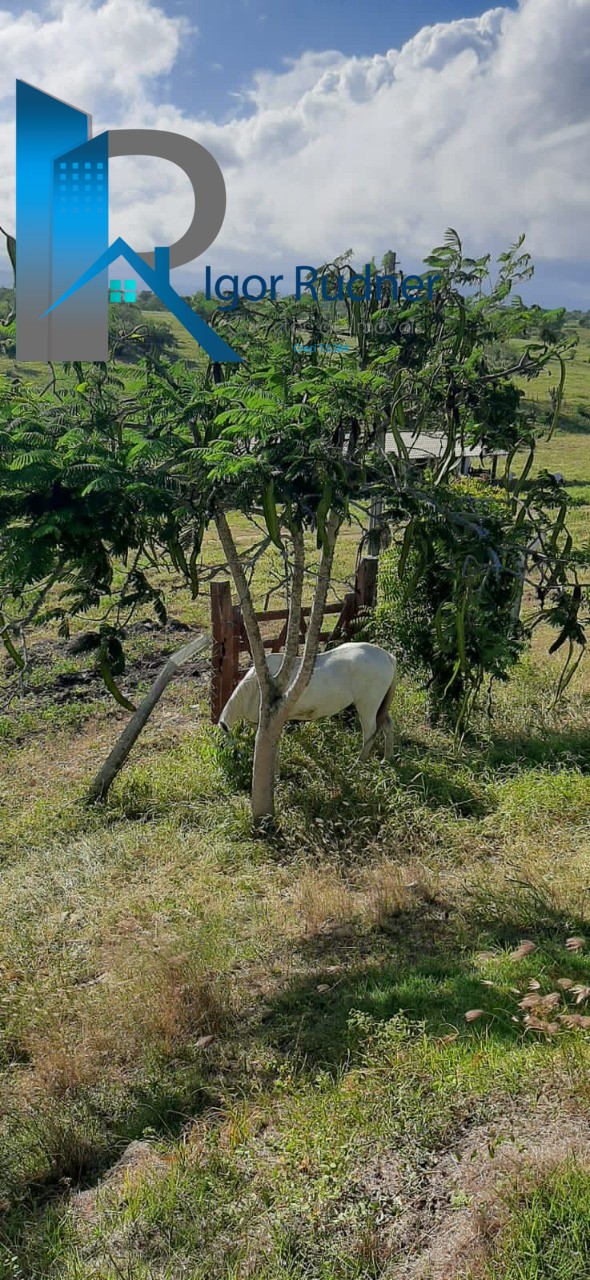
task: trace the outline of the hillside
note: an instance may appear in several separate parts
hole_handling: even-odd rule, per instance
[[[558,1241],[575,1239],[580,1258],[590,1251],[590,1041],[590,667],[583,663],[559,706],[553,705],[560,655],[549,658],[543,632],[462,746],[427,722],[424,691],[403,678],[393,705],[397,746],[393,762],[358,765],[359,731],[355,720],[302,725],[285,733],[279,792],[282,830],[273,842],[252,838],[246,790],[253,742],[249,730],[224,743],[210,724],[206,662],[170,686],[108,800],[99,811],[82,806],[84,791],[128,717],[104,692],[93,654],[78,656],[48,628],[33,641],[26,685],[0,656],[0,885],[1,933],[0,1280],[460,1280],[581,1280],[584,1271],[564,1271]],[[539,451],[537,465],[561,471],[577,504],[573,520],[578,547],[589,538],[590,438],[580,404],[590,412],[590,345],[585,338],[569,368],[564,423]],[[160,629],[140,618],[130,629],[125,691],[136,700],[187,633],[209,625],[207,591],[194,602],[178,589],[169,625]],[[340,545],[334,576],[340,593],[355,564],[356,534],[352,528]],[[257,602],[277,583],[280,558],[270,552],[257,569]],[[205,544],[204,562],[217,564],[220,549],[212,535]],[[540,1026],[525,1028],[527,1006]]]

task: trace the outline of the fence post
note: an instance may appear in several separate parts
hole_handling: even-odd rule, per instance
[[[330,637],[330,642],[340,638],[343,633],[348,638],[350,638],[352,627],[357,611],[357,597],[354,591],[345,594],[341,610],[334,628]]]
[[[221,712],[237,683],[239,658],[239,631],[236,627],[236,615],[239,619],[239,606],[232,605],[230,582],[211,583],[212,670],[211,687],[211,719],[214,724],[218,723]]]
[[[364,607],[372,608],[376,605],[377,593],[377,582],[378,560],[377,556],[362,558],[358,567],[355,580],[355,591],[359,608]]]

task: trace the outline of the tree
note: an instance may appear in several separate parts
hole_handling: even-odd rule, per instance
[[[141,409],[142,396],[130,396],[113,367],[75,364],[72,376],[41,390],[18,375],[0,382],[0,600],[13,621],[0,621],[4,642],[14,648],[14,639],[35,621],[55,619],[62,635],[68,635],[71,621],[108,600],[98,637],[103,674],[122,673],[124,662],[120,634],[137,605],[150,603],[161,621],[166,617],[162,591],[150,581],[150,565],[156,564],[155,543],[164,562],[178,562],[177,542],[180,532],[176,495],[161,468],[158,429]],[[115,570],[119,563],[127,567],[121,586],[115,589]],[[61,583],[58,602],[47,603],[52,589]]]
[[[166,307],[157,294],[150,290],[142,290],[138,295],[138,301],[142,310],[159,311],[167,311]]]
[[[403,666],[426,681],[433,722],[443,717],[460,733],[467,725],[473,706],[485,678],[505,680],[527,641],[520,617],[520,568],[531,532],[530,521],[515,526],[506,490],[460,476],[444,488],[444,497],[431,486],[431,506],[421,502],[418,519],[406,551],[400,546],[387,550],[380,560],[380,597],[371,636],[387,647],[394,646]]]
[[[14,357],[16,353],[15,323],[16,255],[16,240],[0,226],[0,232],[5,238],[7,251],[13,274],[13,287],[0,289],[0,352],[10,358]]]
[[[184,297],[184,301],[203,319],[209,324],[220,306],[219,302],[213,299],[207,298],[204,291],[199,291],[194,294]]]
[[[433,306],[423,299],[405,309],[414,324],[410,334],[401,335],[396,346],[373,361],[373,367],[388,370],[405,388],[389,426],[398,443],[391,457],[392,481],[382,504],[382,521],[398,537],[397,572],[399,588],[387,585],[395,625],[416,642],[416,658],[428,668],[434,712],[450,714],[459,730],[465,728],[477,693],[485,676],[504,677],[523,641],[543,619],[560,629],[552,650],[568,646],[558,692],[566,687],[584,650],[588,603],[567,529],[568,493],[545,474],[532,478],[537,440],[552,433],[557,426],[565,379],[564,358],[576,340],[561,323],[562,314],[524,306],[513,286],[533,273],[529,256],[522,251],[523,237],[499,258],[495,277],[488,256],[475,260],[465,257],[459,237],[450,230],[444,245],[433,251],[426,263],[441,276]],[[454,480],[457,458],[467,444],[507,450],[500,505]],[[511,378],[534,379],[552,360],[560,371],[544,424]],[[443,446],[426,475],[412,474],[405,439],[422,431],[438,432]],[[527,583],[538,602],[523,633],[519,620],[523,590]],[[494,631],[485,618],[493,613]]]
[[[420,590],[420,574],[428,572],[432,541],[427,532],[430,514],[482,543],[483,555],[455,555],[452,570],[452,624],[446,628],[446,656],[466,689],[465,617],[469,601],[502,566],[503,546],[477,513],[457,510],[452,484],[458,444],[503,432],[510,445],[504,482],[513,534],[526,527],[527,542],[517,574],[524,580],[534,532],[539,609],[561,628],[554,647],[568,644],[567,679],[584,643],[583,595],[566,527],[567,495],[530,478],[537,427],[509,382],[513,373],[532,379],[554,358],[562,369],[549,430],[556,422],[563,385],[568,338],[553,331],[545,314],[509,296],[515,283],[532,270],[520,242],[502,257],[494,280],[488,258],[466,259],[456,233],[451,233],[427,261],[441,277],[434,301],[379,298],[373,282],[369,297],[349,299],[346,319],[334,304],[288,299],[239,306],[214,318],[245,358],[242,366],[189,368],[148,353],[139,366],[132,394],[110,365],[74,365],[64,383],[39,390],[14,377],[0,384],[0,601],[5,600],[0,634],[13,654],[22,627],[46,612],[66,634],[72,618],[93,607],[104,609],[96,637],[104,675],[115,695],[124,660],[122,627],[137,605],[148,603],[165,618],[164,588],[150,570],[165,565],[198,593],[202,539],[208,524],[215,523],[238,594],[262,695],[253,776],[253,814],[259,822],[272,816],[280,735],[288,715],[309,680],[316,657],[337,539],[343,522],[354,519],[366,534],[368,505],[378,514],[379,533],[400,540],[399,572],[411,592]],[[253,603],[251,578],[254,562],[271,541],[282,555],[289,610],[284,662],[276,678],[269,675]],[[401,431],[416,431],[439,430],[444,447],[429,478],[419,477],[412,465]],[[258,543],[243,557],[232,532],[232,511],[246,512],[259,532]],[[311,614],[300,672],[294,676],[305,578],[313,583]],[[495,366],[492,351],[519,342],[512,367]],[[323,268],[328,276],[352,271],[348,254]],[[529,453],[516,484],[508,477],[523,444]],[[332,350],[344,324],[351,343],[348,354]],[[388,326],[373,322],[392,313],[400,335],[392,342]],[[51,588],[61,582],[58,601],[47,604]],[[383,446],[387,430],[394,445],[387,455]]]
[[[198,592],[198,559],[207,522],[214,520],[241,602],[263,695],[253,779],[253,812],[257,820],[272,813],[279,737],[291,706],[308,682],[317,652],[338,530],[364,478],[382,376],[314,362],[304,371],[285,330],[285,317],[280,308],[274,314],[281,334],[269,343],[259,326],[250,340],[248,369],[224,381],[217,365],[199,372],[149,359],[142,363],[143,383],[130,396],[110,366],[74,366],[80,381],[42,391],[18,378],[0,387],[0,599],[5,598],[3,638],[12,651],[24,622],[53,617],[66,635],[72,618],[109,602],[95,639],[106,681],[121,701],[115,678],[125,669],[121,630],[136,605],[148,602],[165,619],[163,589],[151,580],[149,566],[167,564]],[[262,548],[271,540],[282,550],[291,595],[285,662],[276,681],[268,675],[245,568],[232,535],[229,513],[238,508],[267,522]],[[306,561],[305,534],[314,533],[320,558],[301,671],[293,680]],[[49,589],[62,582],[58,603],[46,604]],[[120,561],[127,571],[119,584],[115,570]]]
[[[255,821],[272,818],[280,736],[290,712],[309,682],[317,654],[338,532],[365,488],[381,405],[382,376],[317,364],[302,372],[292,368],[293,351],[278,339],[267,347],[259,365],[251,358],[247,368],[218,388],[222,408],[215,421],[219,433],[204,454],[211,486],[211,510],[236,587],[260,688],[261,710],[256,736],[252,785],[252,808]],[[236,509],[248,514],[260,509],[271,539],[283,556],[288,587],[289,613],[283,662],[277,675],[272,677],[266,664],[264,648],[248,582],[241,565],[227,513]],[[300,621],[305,575],[310,572],[310,534],[314,535],[319,558],[308,625],[300,668],[294,671],[299,647]]]
[[[552,323],[554,314],[526,307],[517,296],[506,304],[515,284],[533,270],[520,241],[500,257],[494,280],[488,255],[478,260],[466,258],[455,232],[427,260],[441,278],[435,301],[402,302],[395,311],[413,322],[394,345],[374,317],[393,308],[391,297],[352,298],[347,302],[348,330],[357,347],[339,369],[316,353],[340,321],[333,305],[306,305],[304,316],[291,304],[265,314],[243,305],[230,321],[242,337],[249,335],[248,361],[221,393],[226,409],[215,419],[220,432],[208,456],[222,509],[215,516],[240,599],[261,690],[261,716],[256,741],[253,795],[256,815],[272,812],[274,771],[281,729],[311,667],[325,598],[320,574],[313,599],[317,633],[307,638],[301,683],[288,683],[296,651],[294,632],[277,682],[267,672],[250,596],[234,565],[235,552],[222,504],[247,512],[255,502],[263,506],[271,536],[283,548],[285,536],[278,513],[282,511],[292,545],[290,587],[291,619],[300,602],[299,579],[305,532],[313,527],[323,482],[323,508],[332,514],[328,551],[352,508],[370,500],[387,537],[401,535],[398,571],[406,601],[414,608],[427,603],[433,698],[438,710],[449,711],[459,732],[464,729],[485,675],[504,676],[524,643],[519,606],[531,553],[535,549],[534,585],[540,609],[529,630],[543,617],[561,628],[554,648],[569,644],[560,687],[564,688],[585,645],[582,593],[566,527],[567,497],[544,479],[529,479],[536,445],[536,423],[511,375],[534,379],[551,359],[561,368],[549,430],[555,428],[565,376],[564,356],[572,339]],[[454,475],[458,451],[468,442],[508,450],[501,502],[459,491]],[[443,443],[440,457],[427,477],[417,475],[399,430],[439,432]],[[314,353],[314,369],[298,370],[288,347],[304,322]],[[336,272],[352,273],[348,254],[323,268],[331,284]],[[528,454],[519,479],[512,483],[510,469],[523,450]],[[386,457],[382,446],[386,428],[398,446]],[[483,617],[493,608],[495,630]],[[354,461],[343,482],[342,463]],[[506,348],[512,350],[512,368],[506,368]],[[266,343],[261,354],[257,349],[261,330]],[[494,365],[493,347],[504,357]]]

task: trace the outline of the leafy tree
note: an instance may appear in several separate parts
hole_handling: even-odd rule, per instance
[[[15,317],[16,260],[16,243],[14,238],[0,226],[0,232],[4,235],[8,254],[13,274],[13,288],[0,288],[0,353],[12,358],[16,355]]]
[[[204,291],[199,291],[194,294],[185,297],[184,300],[201,318],[210,323],[219,307],[219,302],[212,299],[208,299]]]
[[[130,395],[112,365],[74,365],[75,378],[40,391],[13,377],[0,383],[0,600],[6,600],[0,632],[11,647],[28,617],[41,616],[52,583],[62,583],[53,612],[65,632],[72,617],[107,600],[100,640],[102,664],[115,691],[122,621],[140,603],[150,602],[164,617],[163,587],[152,579],[150,566],[165,566],[198,592],[202,538],[208,524],[214,522],[238,592],[261,693],[253,778],[253,813],[260,820],[271,816],[281,729],[310,677],[316,657],[338,535],[344,522],[355,518],[365,529],[371,503],[373,531],[401,542],[398,570],[409,594],[425,592],[436,540],[450,557],[438,585],[446,667],[455,706],[465,718],[467,704],[489,657],[464,626],[474,599],[493,591],[493,572],[512,572],[512,549],[522,549],[518,580],[523,584],[534,540],[539,607],[560,626],[556,645],[568,645],[568,673],[584,640],[582,595],[566,527],[567,497],[544,481],[530,481],[537,429],[509,384],[512,372],[531,378],[556,358],[562,374],[555,392],[554,421],[562,394],[568,338],[554,334],[545,314],[508,295],[532,268],[519,243],[502,257],[494,280],[488,258],[466,259],[456,233],[427,260],[441,278],[434,301],[378,299],[374,286],[368,299],[351,298],[345,319],[334,305],[283,299],[216,314],[214,321],[245,357],[242,366],[190,369],[147,352]],[[458,447],[493,434],[510,442],[505,475],[506,513],[494,524],[494,509],[459,509],[452,481]],[[289,612],[284,662],[276,678],[269,674],[251,592],[251,562],[271,541],[283,558]],[[429,478],[416,474],[401,433],[438,429],[445,444]],[[258,543],[245,565],[232,532],[231,512],[245,512],[261,530]],[[295,676],[301,602],[306,579],[313,584],[311,613],[300,672]],[[496,367],[489,348],[516,340],[522,345],[511,368]],[[383,313],[412,322],[393,343],[386,326],[374,323]],[[344,321],[350,341],[349,353],[324,352],[320,345],[341,335]],[[522,446],[529,452],[516,484],[507,479]],[[326,275],[352,270],[345,257],[325,267]],[[300,349],[311,334],[316,348],[309,356]],[[447,537],[453,528],[461,532],[461,546]],[[383,447],[386,430],[394,447],[386,454]]]
[[[393,646],[407,669],[427,681],[433,721],[444,715],[460,732],[468,723],[470,711],[486,677],[504,680],[525,646],[526,635],[520,619],[521,575],[522,563],[532,531],[529,521],[516,526],[505,490],[492,488],[481,481],[461,477],[445,486],[443,500],[432,485],[430,507],[424,501],[402,564],[403,548],[389,548],[381,558],[379,576],[380,599],[373,628],[374,636],[388,647]]]
[[[451,714],[460,729],[466,726],[474,698],[486,675],[505,676],[524,639],[518,621],[524,585],[528,579],[539,606],[529,620],[529,631],[543,618],[560,628],[553,649],[568,645],[560,689],[569,681],[585,645],[586,601],[567,529],[568,494],[546,475],[531,479],[537,439],[555,430],[565,381],[564,358],[574,339],[554,320],[562,314],[525,306],[517,295],[509,299],[515,283],[530,276],[533,268],[520,240],[500,258],[494,279],[488,255],[476,261],[465,257],[457,234],[449,231],[446,242],[426,260],[441,277],[432,307],[423,300],[411,304],[414,332],[372,363],[401,381],[403,392],[388,425],[399,445],[391,459],[392,483],[381,504],[383,525],[399,532],[398,589],[385,579],[394,630],[415,642],[415,660],[429,670],[431,699],[437,711]],[[501,502],[453,482],[458,458],[467,443],[507,451]],[[546,423],[540,423],[509,375],[534,379],[551,360],[561,370]],[[400,429],[416,434],[423,430],[439,432],[443,447],[426,478],[412,473]],[[505,353],[508,343],[513,348],[512,366],[507,368]],[[518,477],[511,469],[521,463]]]
[[[363,476],[378,406],[381,375],[312,364],[303,375],[300,358],[283,335],[270,344],[257,331],[249,345],[249,367],[224,380],[218,366],[201,372],[148,360],[143,364],[143,382],[130,397],[111,367],[74,366],[80,379],[48,394],[17,378],[0,382],[0,597],[10,604],[12,622],[4,621],[4,639],[12,648],[24,619],[55,617],[65,634],[73,617],[109,602],[99,636],[102,669],[113,692],[124,661],[120,640],[125,618],[138,603],[151,603],[163,619],[166,610],[161,588],[152,582],[148,565],[168,566],[197,592],[200,547],[207,522],[214,520],[240,597],[263,694],[253,780],[253,811],[257,819],[271,813],[279,736],[289,710],[311,676],[329,587],[336,537]],[[227,516],[237,508],[266,523],[262,547],[271,540],[282,550],[290,591],[290,614],[284,667],[275,681],[269,676],[246,575]],[[296,680],[292,678],[298,647],[307,532],[313,532],[319,564],[302,668]],[[58,603],[46,606],[48,588],[62,582]],[[121,584],[115,571],[121,561],[127,570]]]
[[[161,592],[150,583],[144,562],[155,562],[154,539],[162,553],[174,560],[178,530],[174,492],[159,468],[158,430],[150,430],[149,420],[138,421],[139,402],[124,395],[124,386],[113,369],[98,365],[74,366],[76,377],[48,393],[18,377],[0,379],[0,599],[11,599],[15,616],[14,630],[36,617],[56,618],[62,634],[68,635],[70,620],[101,604],[102,597],[114,597],[115,607],[107,610],[106,623],[114,616],[113,638],[122,625],[121,618],[137,604],[151,602],[162,620],[165,612]],[[60,603],[41,613],[52,585],[61,582]],[[121,587],[115,592],[115,568],[120,561],[128,568]],[[109,644],[111,655],[122,661],[114,639]]]
[[[334,535],[355,504],[371,498],[386,538],[401,536],[398,572],[404,601],[422,627],[417,655],[429,666],[433,703],[463,730],[485,676],[504,677],[526,638],[519,620],[522,594],[529,568],[539,607],[531,628],[544,616],[560,628],[554,647],[569,646],[560,688],[571,676],[585,643],[584,600],[566,527],[567,495],[544,477],[531,481],[538,426],[509,374],[533,378],[553,359],[561,369],[548,430],[554,430],[565,377],[564,356],[572,343],[569,335],[553,324],[554,314],[526,307],[517,295],[507,302],[516,282],[529,277],[533,268],[520,240],[500,258],[494,278],[489,255],[477,260],[466,258],[457,234],[452,231],[426,262],[440,277],[435,300],[401,301],[394,309],[414,322],[393,346],[374,318],[393,304],[372,288],[370,297],[348,300],[348,326],[357,347],[338,369],[316,351],[340,322],[332,309],[308,303],[303,317],[293,304],[263,314],[245,306],[227,322],[242,339],[249,334],[248,366],[232,377],[225,393],[228,409],[215,420],[221,428],[212,456],[215,482],[227,488],[227,503],[247,512],[262,496],[265,475],[276,507],[290,513],[290,449],[302,442],[288,432],[293,422],[309,422],[312,409],[321,408],[302,454],[321,459],[335,518]],[[454,482],[458,453],[469,443],[508,450],[502,493],[478,494]],[[263,704],[257,746],[267,778],[274,760],[273,733],[279,733],[292,702],[269,681],[260,651],[257,664]],[[420,477],[412,465],[400,430],[416,434],[425,429],[439,432],[444,445],[430,476]],[[297,519],[299,537],[312,524],[320,489],[312,472],[301,473]],[[299,372],[287,346],[303,323],[315,349],[312,368]],[[325,452],[328,436],[345,451],[351,446],[356,468],[344,486],[333,481],[342,461],[337,451]],[[256,632],[244,583],[234,574],[253,651]],[[269,424],[280,424],[279,453],[265,456]],[[347,255],[324,269],[331,285],[337,271],[352,272]],[[229,528],[219,527],[228,561],[232,565]],[[525,461],[518,479],[511,480],[511,468],[524,453]],[[381,446],[387,429],[395,445],[386,458]],[[235,443],[249,440],[244,458],[235,459]],[[506,368],[506,349],[513,349],[512,367]],[[493,346],[505,357],[494,365]],[[313,392],[314,383],[324,391],[321,401]],[[344,400],[338,398],[337,386],[346,387]],[[264,805],[271,808],[270,782]],[[263,332],[264,353],[256,352]],[[354,393],[362,388],[361,405]]]
[[[280,735],[290,713],[310,679],[317,654],[338,534],[365,485],[381,403],[384,379],[378,374],[320,364],[311,365],[303,372],[293,366],[293,349],[277,338],[258,359],[251,349],[249,364],[217,389],[222,411],[216,416],[217,436],[203,454],[211,484],[211,510],[238,594],[260,688],[261,708],[256,738],[252,786],[252,812],[257,821],[272,817]],[[241,566],[228,515],[235,508],[249,515],[260,508],[270,537],[283,556],[288,587],[289,613],[283,662],[276,677],[270,676],[249,586]],[[314,581],[311,611],[299,671],[295,666],[299,647],[300,617],[306,572]],[[316,566],[309,535],[313,534],[320,562]]]
[[[2,286],[0,288],[0,316],[4,319],[12,313],[14,312],[14,289]]]
[[[142,290],[138,296],[138,303],[142,310],[167,311],[166,307],[157,294],[150,290]]]

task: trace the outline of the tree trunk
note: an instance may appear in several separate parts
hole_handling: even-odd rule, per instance
[[[513,626],[517,627],[519,624],[524,594],[527,571],[528,566],[527,562],[528,558],[527,553],[521,551],[519,558],[518,574],[511,611],[511,619]]]
[[[275,787],[278,765],[280,740],[282,723],[271,720],[264,724],[260,723],[256,734],[252,781],[252,813],[255,826],[275,817]]]
[[[297,674],[293,675],[298,645],[300,609],[304,570],[304,541],[302,528],[293,534],[294,558],[293,586],[289,616],[287,652],[283,661],[282,680],[271,676],[250,590],[231,530],[224,512],[219,509],[215,518],[220,539],[238,594],[260,691],[260,720],[256,739],[252,786],[252,810],[254,823],[259,825],[274,816],[274,796],[280,735],[292,709],[309,683],[317,655],[337,536],[342,517],[334,510],[330,510],[325,523],[325,534],[301,663]]]
[[[90,804],[105,799],[112,783],[125,762],[148,719],[168,685],[177,673],[181,665],[192,658],[211,643],[210,635],[202,635],[189,642],[169,657],[149,691],[126,726],[105,762],[96,776],[86,796],[86,803]]]
[[[381,549],[381,526],[383,515],[383,496],[373,496],[370,503],[369,514],[369,534],[367,548],[369,556],[379,557]],[[375,443],[376,447],[385,452],[386,442],[386,426],[382,424],[377,428]]]

